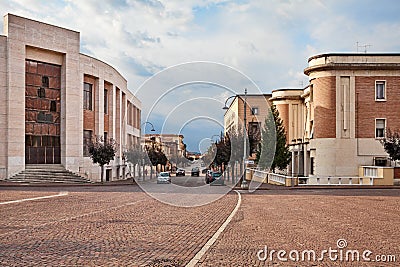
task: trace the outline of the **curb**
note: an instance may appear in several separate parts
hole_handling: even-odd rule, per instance
[[[36,184],[22,183],[4,182],[0,182],[0,188],[5,187],[80,187],[101,186],[120,186],[137,185],[136,183],[130,182],[118,182],[92,183],[75,184],[63,183],[38,183]]]
[[[354,189],[366,189],[370,190],[383,189],[400,189],[400,186],[371,186],[367,185],[363,186],[337,186],[333,185],[331,186],[302,186],[290,187],[274,188],[259,187],[254,191],[275,190],[279,190],[283,191],[288,190],[330,190],[335,189],[333,190]],[[244,189],[240,187],[235,187],[231,189],[233,190],[246,191],[249,189]]]
[[[65,183],[43,183],[33,184],[25,183],[3,182],[0,181],[0,188],[15,187],[84,187],[97,186],[95,187],[104,186],[127,186],[138,185],[137,183],[130,180],[122,180],[124,181],[106,182],[102,183],[98,182],[94,183],[71,184]],[[269,187],[259,187],[254,191],[279,190],[283,191],[288,190],[332,190],[355,189],[359,190],[362,189],[373,190],[377,190],[386,189],[384,190],[393,189],[400,189],[400,186],[396,185],[392,186],[372,186],[368,185],[362,186],[347,186],[343,185],[341,186],[335,185],[330,186],[301,186],[291,187],[277,186],[273,188]],[[232,188],[232,190],[244,191],[248,191],[248,189],[244,189],[238,186]]]

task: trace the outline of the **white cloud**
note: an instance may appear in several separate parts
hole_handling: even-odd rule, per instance
[[[37,1],[32,0],[13,0],[1,2],[0,13],[12,13],[68,28],[81,32],[82,51],[110,63],[127,78],[129,87],[134,93],[149,76],[167,67],[189,61],[214,61],[235,67],[255,81],[263,91],[268,92],[272,89],[286,87],[298,87],[308,79],[303,74],[308,57],[317,53],[343,51],[356,52],[356,42],[373,45],[368,51],[395,52],[400,49],[400,24],[398,17],[399,6],[396,1],[386,1],[382,3],[368,0],[363,6],[358,0],[341,1],[327,0],[247,0],[230,1],[220,0],[107,0],[100,3],[96,0]],[[221,80],[241,93],[245,85],[239,81],[231,82]],[[142,102],[151,101],[150,97],[142,96]]]

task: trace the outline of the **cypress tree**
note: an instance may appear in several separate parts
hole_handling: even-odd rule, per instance
[[[286,142],[286,134],[282,119],[279,116],[279,112],[273,104],[271,110],[266,118],[264,127],[262,133],[262,140],[259,148],[257,154],[257,159],[259,167],[268,168],[274,172],[276,168],[283,170],[287,167],[290,162],[291,158],[291,154],[288,146]]]

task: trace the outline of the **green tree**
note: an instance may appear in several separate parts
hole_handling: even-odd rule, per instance
[[[288,146],[286,142],[286,134],[283,122],[279,116],[279,112],[273,104],[271,110],[268,114],[266,118],[264,127],[262,133],[262,140],[259,148],[257,154],[257,161],[259,166],[263,168],[270,168],[274,173],[276,168],[283,170],[287,167],[291,160],[291,154]]]
[[[165,154],[159,149],[152,147],[146,147],[148,157],[152,165],[157,167],[159,165],[165,166],[167,164],[168,160]]]
[[[395,161],[395,165],[396,161],[400,160],[400,131],[398,130],[393,132],[389,129],[388,129],[385,137],[381,140],[380,141],[384,148],[384,149],[389,155],[390,160]]]
[[[89,153],[93,163],[98,164],[101,168],[101,183],[103,183],[104,179],[104,165],[109,164],[111,160],[113,160],[117,151],[117,144],[114,139],[104,140],[102,136],[98,136],[100,137],[96,137],[95,141],[90,144],[89,147]]]
[[[225,136],[224,138],[222,134],[219,142],[216,142],[216,154],[213,163],[217,166],[223,171],[224,170],[224,166],[226,166],[230,160],[231,154],[231,145],[229,136]]]

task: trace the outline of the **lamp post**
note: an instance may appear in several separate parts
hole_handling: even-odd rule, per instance
[[[145,122],[141,124],[140,135],[141,137],[142,135],[142,129],[143,125],[149,124],[151,126],[151,130],[149,131],[154,132],[155,132],[154,126],[151,122],[145,121]],[[142,164],[143,170],[143,182],[145,179],[145,160],[143,157],[142,161],[143,165]],[[144,139],[143,149],[146,150],[145,148],[146,146],[146,140],[144,137],[143,141]],[[152,166],[151,168],[151,175],[152,173]]]
[[[247,181],[245,180],[246,172],[246,168],[247,148],[247,144],[246,140],[247,134],[247,109],[247,88],[245,88],[244,93],[244,97],[243,101],[244,105],[244,118],[243,137],[243,171],[244,171],[243,175],[242,184],[242,188],[247,188]],[[224,107],[221,109],[227,110],[230,108],[228,107],[227,106],[227,101],[231,98],[238,96],[239,95],[234,95],[232,96],[231,96],[226,99]]]
[[[248,187],[246,179],[246,167],[247,149],[247,141],[246,143],[247,135],[247,129],[246,131],[247,123],[246,113],[247,105],[247,88],[245,88],[244,105],[244,133],[243,137],[244,143],[243,152],[244,150],[243,161],[243,168],[244,174],[243,172],[243,177],[241,185],[242,188],[246,188]]]

